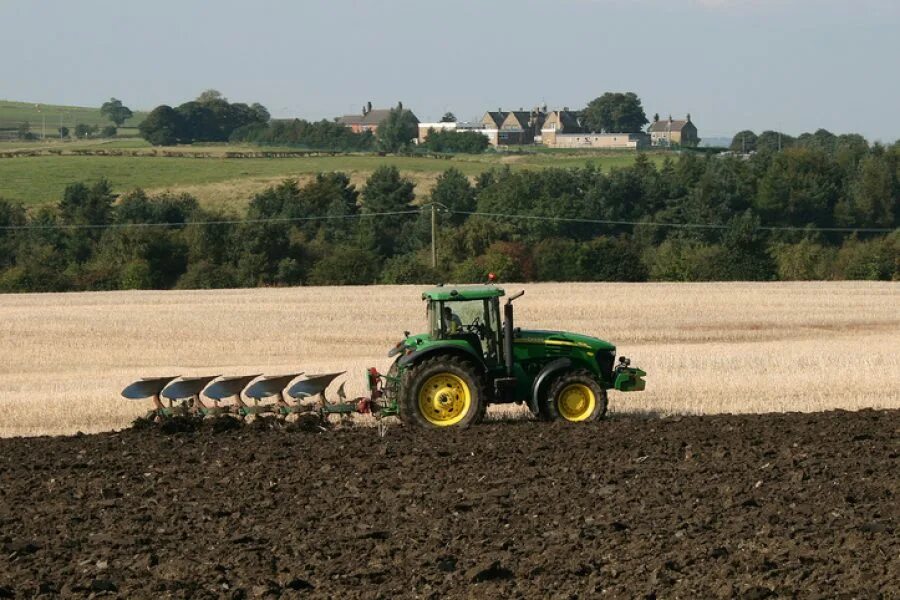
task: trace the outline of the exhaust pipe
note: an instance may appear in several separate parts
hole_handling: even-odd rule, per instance
[[[512,296],[510,296],[504,306],[504,357],[507,377],[513,377],[513,345],[514,323],[514,312],[512,302],[525,294],[524,290]]]

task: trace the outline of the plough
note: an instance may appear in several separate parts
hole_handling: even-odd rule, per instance
[[[338,402],[328,401],[324,390],[344,372],[308,376],[298,373],[268,376],[257,374],[219,376],[155,377],[132,382],[121,394],[127,398],[153,400],[153,409],[147,416],[157,420],[180,416],[207,417],[229,415],[242,419],[271,415],[284,420],[314,420],[324,425],[333,414],[343,418],[356,413],[374,415],[381,426],[383,417],[398,416],[406,424],[423,428],[468,427],[483,420],[488,404],[524,404],[538,420],[586,423],[602,419],[607,411],[607,391],[638,392],[645,389],[645,371],[631,366],[628,358],[616,355],[615,345],[585,334],[539,329],[523,329],[515,325],[513,304],[525,291],[509,296],[501,308],[500,300],[506,293],[492,283],[488,286],[453,287],[440,285],[421,294],[426,304],[427,332],[412,335],[408,332],[386,355],[393,361],[386,376],[371,367],[367,372],[368,396],[347,400],[343,382],[337,390]]]
[[[345,372],[315,375],[300,379],[302,372],[277,375],[252,374],[248,375],[168,376],[143,378],[128,385],[121,393],[124,398],[135,400],[152,400],[153,407],[145,417],[157,421],[175,417],[189,417],[200,418],[230,416],[242,419],[271,416],[284,420],[294,417],[298,420],[326,423],[332,414],[344,419],[354,414],[371,414],[377,419],[398,414],[397,404],[385,398],[385,389],[398,385],[396,378],[383,375],[373,368],[366,373],[370,396],[347,399],[343,381],[336,391],[339,401],[331,402],[324,393],[332,382]]]

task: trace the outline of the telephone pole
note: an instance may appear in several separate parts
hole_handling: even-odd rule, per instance
[[[437,264],[436,232],[436,204],[432,202],[431,207],[431,234],[432,268],[436,270]]]

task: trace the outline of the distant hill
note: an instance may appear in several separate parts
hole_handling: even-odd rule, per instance
[[[100,114],[100,108],[65,106],[35,103],[0,100],[0,131],[7,130],[16,130],[22,123],[26,122],[30,124],[32,132],[40,135],[43,117],[47,135],[56,134],[61,123],[71,130],[78,124],[96,125],[101,127],[112,124],[107,118]],[[144,119],[147,113],[135,111],[133,117],[122,126],[128,128],[134,128]]]

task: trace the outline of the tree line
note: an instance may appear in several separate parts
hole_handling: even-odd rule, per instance
[[[429,193],[417,198],[415,184],[392,167],[379,167],[359,189],[342,173],[322,173],[303,184],[289,179],[252,197],[245,218],[201,205],[189,195],[149,194],[137,189],[117,199],[107,181],[69,185],[58,204],[28,212],[19,204],[0,200],[0,291],[39,291],[245,287],[287,285],[464,282],[483,281],[489,271],[508,281],[647,281],[854,279],[900,279],[900,234],[897,229],[900,192],[900,144],[834,151],[798,146],[778,152],[760,152],[748,158],[683,155],[656,165],[640,154],[633,166],[604,172],[592,167],[515,172],[506,168],[487,171],[471,180],[453,167],[442,173]],[[431,214],[416,207],[431,202],[442,207],[437,216],[438,269],[430,266]],[[829,228],[881,229],[886,232],[833,231]]]

